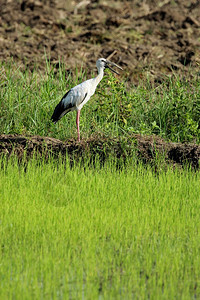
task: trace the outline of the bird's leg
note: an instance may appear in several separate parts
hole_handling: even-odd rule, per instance
[[[77,125],[78,137],[78,142],[80,142],[80,136],[79,125],[80,111],[81,110],[77,110],[76,124]]]

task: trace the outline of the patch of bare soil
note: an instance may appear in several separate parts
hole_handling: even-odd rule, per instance
[[[29,158],[36,154],[47,159],[50,157],[68,156],[71,160],[76,159],[78,160],[86,158],[91,158],[91,161],[95,161],[96,156],[103,163],[111,156],[117,159],[120,163],[122,162],[126,163],[130,157],[134,154],[137,158],[145,163],[149,163],[155,165],[160,158],[173,165],[189,165],[196,170],[199,169],[200,151],[200,146],[191,144],[172,143],[168,143],[161,139],[155,136],[149,136],[133,135],[131,139],[127,140],[113,139],[103,138],[105,139],[99,139],[82,140],[79,144],[74,140],[69,140],[65,142],[50,137],[32,136],[29,137],[20,135],[0,135],[0,153],[9,157],[14,154],[21,160],[25,154],[27,158]]]
[[[53,0],[0,0],[0,60],[7,60],[11,57],[23,65],[27,65],[32,70],[37,63],[41,69],[45,67],[45,52],[57,69],[59,59],[63,62],[67,70],[74,70],[76,66],[94,70],[96,58],[107,57],[116,50],[113,60],[122,66],[129,75],[131,81],[137,82],[147,71],[151,79],[159,83],[162,79],[162,75],[178,71],[187,73],[190,67],[193,74],[199,73],[200,53],[200,0],[179,0],[175,1],[163,0],[131,0],[127,1],[113,0],[105,1],[101,0],[75,1]]]

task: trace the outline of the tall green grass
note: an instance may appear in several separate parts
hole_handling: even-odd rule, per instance
[[[182,80],[179,76],[166,77],[159,86],[154,86],[147,80],[141,83],[137,86],[132,85],[126,86],[126,76],[116,78],[108,71],[98,87],[96,93],[84,107],[81,112],[80,126],[82,138],[87,138],[93,135],[104,135],[112,137],[121,136],[128,136],[132,133],[151,134],[155,134],[172,141],[177,142],[200,142],[200,126],[199,122],[200,110],[200,88],[198,75],[190,79],[186,77]],[[46,73],[40,73],[37,69],[33,72],[25,71],[13,64],[1,64],[0,85],[1,85],[0,98],[0,104],[1,108],[0,117],[0,129],[1,133],[34,134],[50,136],[61,139],[65,139],[77,136],[76,129],[75,112],[68,114],[55,125],[51,123],[50,118],[55,107],[62,97],[64,93],[75,85],[90,77],[81,70],[77,70],[76,74],[67,73],[63,65],[60,64],[56,74],[52,66],[47,63]]]
[[[52,160],[48,164],[39,162],[34,159],[29,161],[25,168],[14,159],[7,162],[2,158],[0,175],[0,299],[138,299],[198,299],[200,295],[200,218],[199,214],[200,204],[200,174],[188,171],[171,171],[161,172],[159,176],[155,176],[151,169],[140,166],[131,166],[118,172],[110,162],[103,168],[83,168],[77,165],[73,169],[59,161]]]

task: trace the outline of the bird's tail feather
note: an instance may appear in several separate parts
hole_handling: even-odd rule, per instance
[[[71,103],[67,103],[66,105],[65,101],[70,91],[68,91],[63,97],[60,102],[59,102],[55,108],[55,109],[52,116],[51,115],[51,120],[55,123],[61,119],[64,115],[70,111],[73,107]]]
[[[54,123],[55,124],[67,113],[72,109],[68,108],[65,109],[62,103],[60,102],[55,108],[53,115],[52,114],[51,119]]]
[[[61,102],[55,107],[55,108],[53,113],[51,117],[51,119],[55,124],[62,116],[63,111],[64,113],[64,108]]]

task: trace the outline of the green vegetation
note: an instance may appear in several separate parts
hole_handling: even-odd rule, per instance
[[[104,166],[94,156],[95,168],[85,161],[80,163],[68,163],[68,158],[43,160],[35,158],[19,162],[15,156],[8,159],[2,156],[0,163],[0,299],[168,299],[200,299],[200,234],[199,230],[200,222],[199,212],[200,204],[200,173],[184,169],[172,169],[162,162],[162,158],[158,157],[156,173],[150,167],[141,165],[134,157],[134,148],[125,166],[116,161],[112,151]],[[81,112],[81,136],[87,138],[93,135],[120,137],[123,145],[123,136],[129,137],[132,133],[155,134],[172,141],[200,141],[199,117],[200,113],[200,90],[198,78],[188,80],[175,77],[168,78],[157,87],[147,81],[139,86],[126,86],[125,80],[117,79],[109,72],[101,82],[94,96]],[[55,126],[50,119],[55,106],[67,90],[89,77],[83,71],[68,75],[61,64],[55,73],[47,63],[46,73],[23,71],[13,64],[7,65],[2,64],[0,78],[1,89],[0,100],[1,104],[0,127],[1,133],[10,133],[50,136],[61,139],[76,138],[76,125],[74,113],[68,114]]]
[[[200,206],[200,174],[188,171],[169,170],[156,176],[151,169],[132,165],[118,172],[113,164],[107,163],[104,168],[82,168],[77,165],[71,169],[67,163],[51,160],[48,164],[34,159],[27,163],[25,168],[14,158],[7,161],[2,158],[0,173],[0,197],[1,201],[0,216],[0,242],[1,246],[0,257],[0,299],[143,299],[195,299],[200,297],[200,242],[200,234],[199,230],[200,222],[199,212]]]
[[[93,135],[101,135],[113,137],[120,136],[128,136],[132,133],[151,134],[155,134],[172,141],[177,142],[200,142],[200,86],[198,77],[191,79],[181,79],[175,75],[166,79],[158,86],[153,86],[147,80],[138,86],[132,86],[126,87],[126,80],[121,77],[118,79],[106,71],[106,75],[98,87],[96,93],[89,102],[81,111],[80,128],[82,138],[87,138]],[[67,114],[62,120],[55,125],[50,120],[51,115],[56,105],[60,100],[66,91],[75,85],[90,77],[80,70],[75,74],[67,74],[62,64],[58,67],[56,76],[53,68],[47,64],[46,75],[34,71],[30,74],[29,70],[23,71],[12,64],[8,65],[1,64],[0,84],[1,84],[0,104],[1,108],[0,119],[0,129],[1,133],[34,134],[45,136],[50,136],[64,140],[71,137],[76,138],[76,131],[75,112]]]

